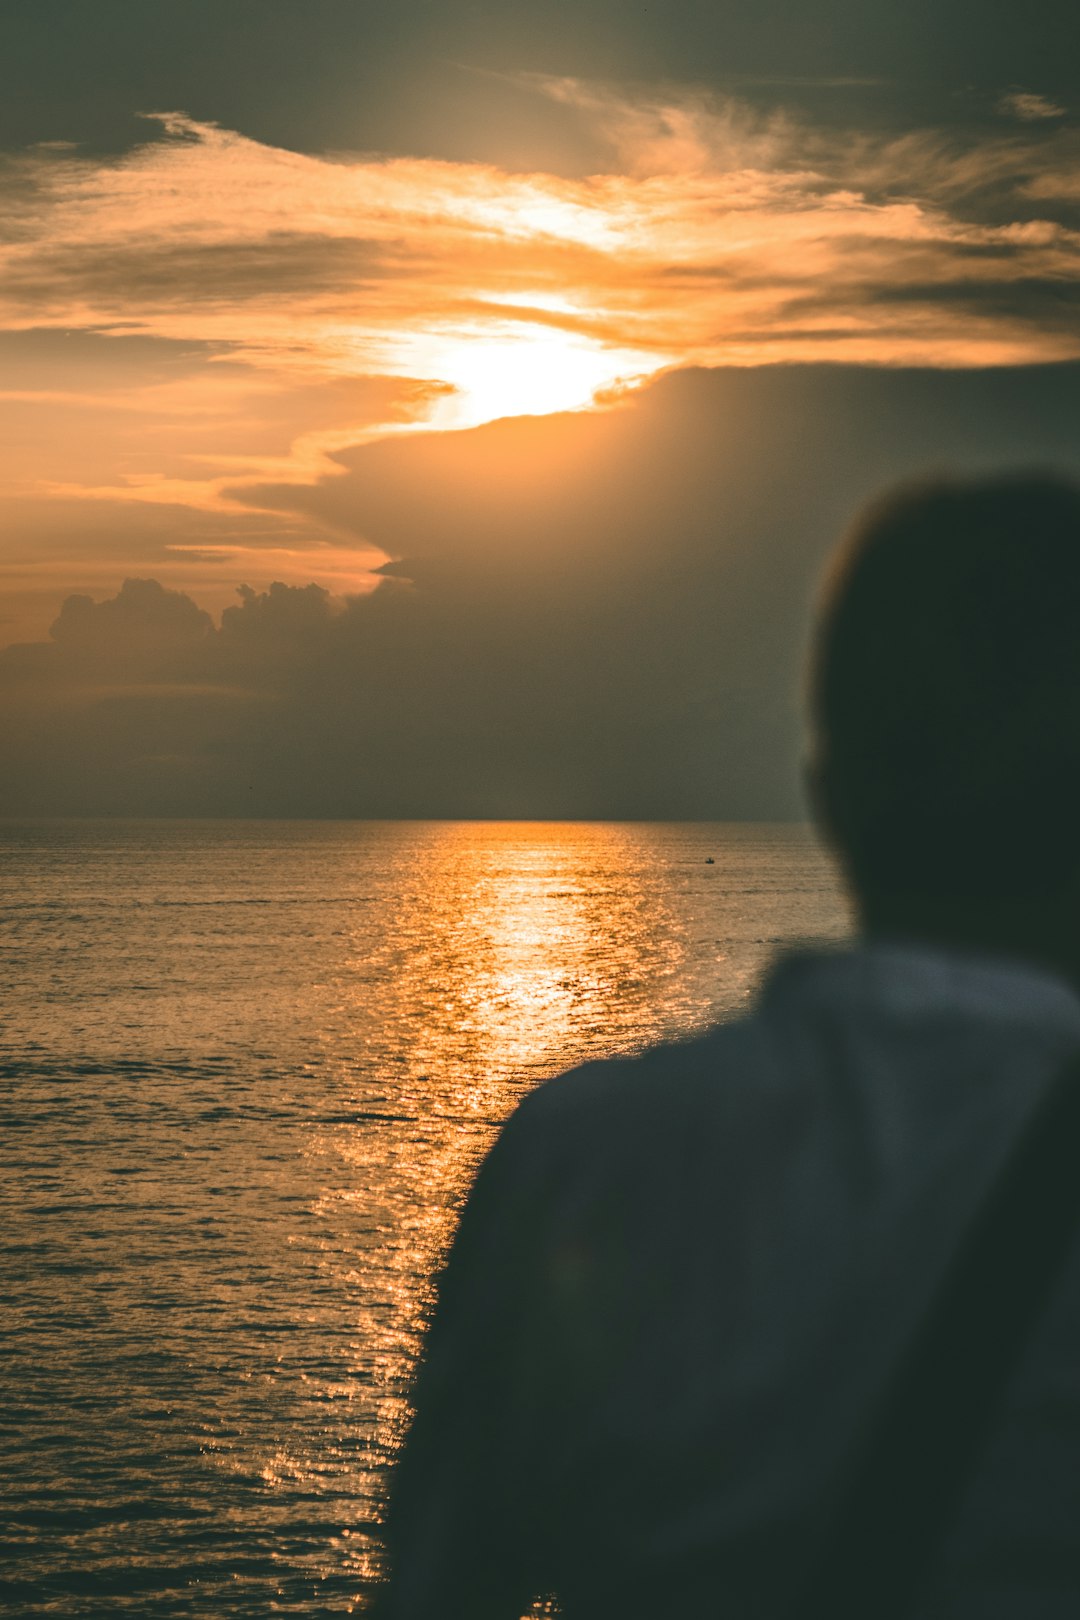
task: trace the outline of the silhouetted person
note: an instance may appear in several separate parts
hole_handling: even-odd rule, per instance
[[[908,490],[871,511],[840,556],[829,584],[811,680],[813,794],[853,891],[861,935],[851,947],[791,955],[772,970],[751,1016],[636,1058],[593,1063],[538,1088],[513,1114],[480,1172],[450,1256],[415,1393],[416,1415],[395,1479],[387,1538],[393,1573],[376,1606],[386,1620],[516,1620],[535,1594],[556,1593],[569,1620],[779,1617],[798,1608],[863,1426],[1026,1121],[1080,1042],[1080,489],[1034,477]],[[1080,1615],[1080,1246],[1030,1341],[915,1613],[978,1620],[1057,1620]]]

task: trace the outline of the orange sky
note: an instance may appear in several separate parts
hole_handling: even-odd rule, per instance
[[[1077,280],[1080,233],[1068,223],[1080,145],[1062,110],[1031,95],[1003,100],[998,134],[973,141],[918,130],[903,137],[827,132],[717,96],[660,94],[553,79],[539,88],[597,126],[614,158],[609,171],[583,178],[507,172],[478,163],[289,152],[174,113],[148,120],[145,144],[120,157],[91,158],[60,142],[25,150],[0,168],[0,214],[9,224],[0,248],[0,584],[6,603],[0,639],[40,635],[66,591],[112,589],[128,572],[151,573],[218,608],[241,582],[317,581],[338,592],[364,588],[385,553],[317,521],[254,508],[244,486],[316,483],[336,474],[335,455],[373,435],[469,427],[497,417],[595,407],[665,368],[824,360],[879,365],[982,366],[1080,358],[1080,322],[1052,292]]]

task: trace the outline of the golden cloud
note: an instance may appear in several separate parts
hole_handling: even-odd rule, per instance
[[[312,484],[336,470],[339,450],[369,437],[587,407],[667,368],[813,361],[946,367],[1036,363],[1080,357],[1080,232],[1074,219],[1080,138],[1056,113],[991,138],[916,132],[900,140],[810,128],[785,117],[753,115],[733,99],[649,94],[550,80],[540,86],[593,122],[613,154],[610,171],[582,178],[504,172],[487,164],[288,152],[179,113],[153,114],[153,136],[125,156],[102,158],[50,143],[0,164],[0,406],[5,428],[0,478],[10,498],[200,514],[194,558],[207,570],[249,543],[230,492],[241,484]],[[290,578],[302,578],[305,547],[324,561],[343,537],[323,527],[285,531],[280,515],[265,514],[267,555],[296,559]],[[380,554],[356,552],[352,535],[354,588]],[[22,368],[8,366],[2,344],[19,339]],[[203,530],[221,525],[208,550]]]
[[[1024,203],[1065,167],[1063,147],[1022,137],[949,150],[928,136],[887,143],[829,138],[773,120],[755,124],[732,103],[636,103],[560,81],[549,92],[580,99],[610,130],[626,171],[576,180],[449,162],[313,156],[280,150],[178,114],[156,115],[163,136],[118,160],[100,161],[50,149],[10,162],[4,186],[10,237],[1,250],[0,321],[9,326],[79,327],[220,344],[248,365],[275,373],[414,377],[458,392],[435,413],[445,426],[588,403],[598,389],[675,364],[743,364],[812,359],[943,365],[1038,361],[1080,354],[1080,329],[1029,297],[1031,287],[1080,278],[1080,234],[1058,218],[1033,219]],[[964,206],[989,186],[997,196],[996,219]]]

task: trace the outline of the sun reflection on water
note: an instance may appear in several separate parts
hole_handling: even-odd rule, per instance
[[[11,1320],[27,1346],[19,1387],[36,1414],[21,1467],[0,1484],[31,1505],[40,1489],[94,1506],[96,1529],[72,1530],[61,1547],[37,1530],[23,1551],[28,1580],[54,1580],[57,1568],[89,1569],[115,1614],[178,1615],[193,1584],[207,1609],[235,1614],[358,1612],[378,1559],[377,1526],[385,1471],[407,1414],[406,1393],[436,1264],[475,1166],[517,1099],[549,1073],[687,1030],[743,1007],[765,959],[785,940],[844,927],[831,875],[799,831],[615,824],[252,824],[78,828],[18,856],[27,907],[11,969],[33,1055],[12,1078],[11,1119],[38,1121],[33,1137],[10,1137],[0,1242],[10,1244]],[[63,1270],[62,1309],[43,1291],[33,1210],[65,1189],[50,1219],[50,1242]],[[160,1516],[132,1528],[127,1516],[133,1468]],[[108,1582],[138,1565],[139,1591]]]
[[[392,926],[373,931],[370,913],[356,920],[340,981],[346,1018],[357,1034],[356,1100],[387,1113],[322,1135],[318,1151],[335,1155],[341,1170],[319,1204],[324,1212],[345,1201],[366,1214],[363,1244],[337,1286],[356,1290],[358,1307],[380,1324],[363,1349],[374,1402],[364,1409],[379,1461],[396,1448],[407,1413],[404,1389],[432,1292],[429,1278],[453,1231],[457,1205],[495,1131],[518,1097],[544,1076],[587,1058],[633,1049],[663,1035],[684,1032],[743,1002],[771,938],[762,936],[761,893],[747,906],[729,869],[706,865],[701,830],[690,828],[670,842],[667,860],[657,864],[654,830],[630,825],[441,824],[413,831],[411,847],[400,849],[402,879]]]

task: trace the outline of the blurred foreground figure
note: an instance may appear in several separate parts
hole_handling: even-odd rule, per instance
[[[536,1594],[554,1594],[568,1620],[799,1616],[821,1546],[829,1541],[864,1429],[1027,1121],[1080,1046],[1080,489],[1044,478],[1016,479],[906,491],[870,513],[840,556],[827,592],[811,683],[814,797],[854,895],[861,936],[851,948],[790,956],[774,969],[751,1016],[687,1042],[584,1067],[537,1089],[508,1122],[475,1182],[449,1261],[415,1394],[416,1416],[396,1476],[387,1538],[393,1573],[375,1608],[387,1620],[517,1620]],[[1040,1312],[910,1613],[977,1620],[1060,1620],[1080,1614],[1080,1243]],[[929,1489],[937,1464],[932,1444],[923,1459]]]

